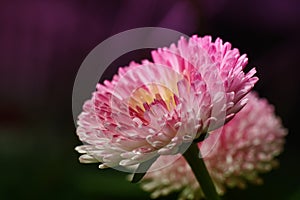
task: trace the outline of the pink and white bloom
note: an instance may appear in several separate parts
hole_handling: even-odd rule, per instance
[[[204,159],[209,172],[215,184],[217,190],[219,194],[224,194],[226,186],[231,187],[246,187],[246,182],[259,183],[263,183],[259,177],[259,173],[270,171],[277,163],[275,157],[283,150],[284,136],[288,133],[282,126],[280,119],[275,116],[273,106],[269,104],[265,99],[259,99],[254,93],[248,95],[249,101],[245,107],[228,123],[223,127],[222,132],[216,145],[208,155]],[[175,191],[182,191],[179,199],[192,199],[196,196],[199,198],[204,196],[198,183],[190,167],[183,157],[182,157],[169,166],[146,174],[142,187],[146,190],[152,192],[151,196],[155,198],[159,196],[168,194]],[[210,146],[214,141],[214,130],[209,137],[198,145],[202,152],[206,150],[204,146]],[[168,164],[170,157],[161,156],[152,166],[154,168],[158,165]]]
[[[128,67],[120,68],[118,74],[114,76],[112,81],[106,81],[102,84],[97,84],[97,91],[93,93],[92,98],[84,103],[83,112],[79,115],[77,133],[79,137],[85,144],[76,148],[78,152],[83,154],[80,158],[81,162],[87,163],[92,162],[101,162],[100,168],[122,166],[126,167],[135,166],[152,158],[162,155],[172,155],[178,153],[182,144],[191,142],[204,134],[221,126],[232,118],[246,103],[245,95],[250,91],[258,79],[254,76],[255,68],[246,74],[242,71],[248,62],[245,55],[240,56],[239,51],[231,48],[230,43],[223,43],[221,39],[212,42],[211,37],[207,36],[202,38],[194,36],[189,39],[180,38],[177,46],[173,44],[168,48],[159,49],[153,52],[154,63],[145,60],[141,64],[131,63]]]

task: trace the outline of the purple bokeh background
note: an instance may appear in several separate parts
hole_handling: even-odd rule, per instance
[[[300,64],[300,2],[296,0],[257,0],[249,1],[227,0],[170,0],[160,1],[156,0],[100,1],[95,0],[87,1],[48,0],[40,1],[29,0],[25,1],[17,1],[1,0],[0,5],[0,73],[1,109],[0,128],[2,141],[0,147],[0,151],[9,163],[12,153],[18,157],[19,153],[24,151],[33,152],[37,143],[43,143],[46,139],[49,144],[64,141],[58,144],[60,150],[76,159],[77,156],[73,149],[79,142],[76,136],[72,118],[71,103],[73,83],[78,69],[87,54],[99,43],[114,34],[133,28],[147,26],[157,26],[173,29],[189,35],[195,34],[202,35],[208,34],[230,42],[243,53],[247,53],[249,58],[249,66],[256,66],[260,80],[255,89],[275,105],[277,114],[282,117],[284,125],[290,130],[287,139],[286,152],[283,157],[283,161],[298,158],[299,125],[300,79],[299,81]],[[282,175],[299,177],[299,172],[294,172],[292,169],[300,167],[296,159],[290,172],[283,171]],[[128,58],[124,58],[112,65],[114,69],[129,62]],[[141,59],[141,53],[135,57],[132,53],[129,58]],[[112,76],[112,72],[106,76]]]

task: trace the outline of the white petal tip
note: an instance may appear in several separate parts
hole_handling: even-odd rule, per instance
[[[99,167],[99,169],[103,169],[110,168],[108,166],[104,164],[100,164]]]

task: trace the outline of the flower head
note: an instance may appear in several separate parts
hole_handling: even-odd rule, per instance
[[[248,95],[249,101],[245,107],[228,123],[223,128],[217,144],[208,156],[204,157],[205,162],[219,194],[223,194],[226,186],[231,187],[245,187],[247,181],[254,183],[260,183],[263,181],[258,177],[259,173],[269,171],[278,164],[274,157],[278,155],[282,150],[284,142],[284,137],[287,132],[282,126],[279,118],[275,116],[273,107],[264,99],[259,99],[254,93]],[[144,178],[143,188],[148,191],[152,191],[152,197],[155,198],[161,195],[165,195],[171,192],[181,190],[181,199],[194,199],[195,196],[204,197],[200,187],[190,167],[183,157],[173,163],[165,168],[148,173]],[[200,143],[198,145],[202,151],[214,141],[215,134],[211,134],[207,139]],[[151,166],[168,164],[170,157],[161,157]]]
[[[245,55],[240,56],[239,51],[231,48],[229,43],[223,43],[221,39],[212,42],[210,37],[201,38],[194,36],[188,40],[181,37],[176,48],[174,44],[167,48],[159,49],[152,53],[154,63],[145,60],[141,64],[131,63],[128,67],[120,68],[118,74],[114,76],[112,81],[106,81],[102,84],[97,84],[97,91],[93,93],[92,98],[84,103],[83,111],[79,116],[77,132],[79,138],[86,144],[76,148],[77,152],[85,154],[80,157],[80,162],[101,162],[100,168],[120,166],[129,167],[139,164],[160,155],[170,155],[178,153],[184,143],[188,143],[208,132],[221,126],[232,118],[246,103],[245,95],[249,92],[258,79],[254,77],[255,69],[246,74],[242,72],[248,60]]]

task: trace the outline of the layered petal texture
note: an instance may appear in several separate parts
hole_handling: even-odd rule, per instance
[[[223,128],[217,143],[212,150],[204,159],[211,176],[219,194],[224,194],[226,187],[237,187],[244,188],[247,182],[259,184],[263,181],[259,176],[260,173],[267,172],[279,164],[275,158],[283,150],[284,136],[288,133],[283,127],[279,118],[275,115],[273,106],[268,103],[265,99],[259,99],[256,94],[252,93],[248,95],[249,101],[245,107],[228,123]],[[144,178],[142,186],[145,190],[152,192],[151,196],[154,198],[165,195],[175,191],[181,191],[179,199],[199,199],[205,197],[190,167],[183,157],[179,158],[171,165],[169,165],[171,157],[165,157],[161,156],[152,167],[155,168],[157,164],[162,169],[148,173]],[[199,148],[203,151],[215,141],[213,132],[206,140],[198,144]]]
[[[252,88],[258,79],[254,77],[255,69],[251,70],[247,73],[242,72],[248,60],[245,55],[240,56],[239,51],[231,48],[230,43],[224,43],[218,38],[214,43],[209,36],[201,38],[194,36],[189,39],[181,38],[177,45],[173,44],[168,48],[159,49],[152,52],[154,63],[146,60],[140,64],[132,63],[127,67],[119,68],[118,74],[113,77],[112,81],[106,81],[102,84],[97,84],[97,89],[90,100],[86,101],[83,107],[83,112],[79,115],[77,133],[80,139],[85,144],[76,148],[78,152],[83,154],[80,158],[80,162],[101,162],[100,168],[121,166],[127,168],[135,167],[144,162],[162,155],[173,155],[184,151],[183,147],[187,148],[189,143],[203,137],[207,133],[220,127],[232,119],[236,113],[240,111],[247,101],[246,95]]]

